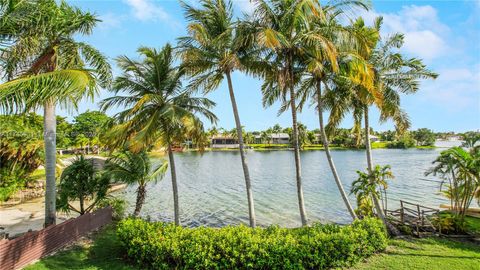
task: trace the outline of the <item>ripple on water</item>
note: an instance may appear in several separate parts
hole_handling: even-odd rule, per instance
[[[248,210],[243,173],[238,152],[232,151],[196,153],[175,153],[182,224],[189,226],[209,226],[218,227],[233,224],[248,224]],[[248,151],[247,156],[254,194],[257,223],[264,226],[275,224],[292,227],[300,225],[296,188],[293,151]],[[447,201],[438,193],[439,187],[438,179],[423,174],[431,167],[431,163],[438,155],[440,150],[421,150],[413,149],[405,150],[379,149],[373,151],[374,163],[384,165],[390,164],[396,178],[390,183],[388,194],[388,205],[390,209],[398,207],[400,199],[417,202],[434,208]],[[324,151],[306,151],[301,153],[302,167],[302,176],[307,213],[310,221],[347,223],[351,220],[331,174]],[[149,184],[145,203],[141,214],[154,220],[173,221],[173,199],[170,175],[167,174],[161,182]],[[351,184],[357,177],[356,171],[366,169],[365,151],[332,151],[338,172],[348,194]],[[131,186],[119,195],[127,200],[130,205],[134,204],[136,187]],[[349,195],[351,202],[355,202],[354,196]]]

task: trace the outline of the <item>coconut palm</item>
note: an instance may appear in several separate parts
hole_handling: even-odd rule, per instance
[[[334,48],[337,56],[334,62],[326,58],[321,47],[322,44],[313,44],[307,48],[305,59],[305,73],[302,79],[302,84],[300,92],[301,99],[300,106],[309,99],[313,99],[318,111],[320,128],[320,135],[325,151],[326,156],[335,181],[345,204],[352,218],[356,220],[356,215],[352,206],[349,201],[340,178],[337,171],[330,151],[329,142],[323,117],[323,113],[327,108],[331,110],[330,117],[338,117],[338,111],[342,102],[338,103],[336,99],[325,105],[325,92],[321,88],[329,88],[338,87],[338,85],[345,85],[346,82],[363,84],[368,86],[372,79],[369,73],[369,69],[362,55],[369,52],[378,38],[378,32],[374,29],[365,28],[362,19],[358,19],[349,26],[343,26],[338,21],[338,17],[343,13],[333,7],[324,7],[326,15],[324,19],[316,20],[313,27],[328,39]],[[331,96],[334,91],[329,91]],[[339,97],[335,94],[334,99]],[[366,89],[371,90],[367,86]]]
[[[56,192],[55,183],[56,151],[56,124],[55,109],[56,105],[69,106],[75,107],[77,102],[85,96],[93,97],[97,90],[97,86],[107,86],[111,78],[110,66],[105,57],[92,46],[74,39],[74,35],[87,35],[91,33],[98,20],[93,14],[82,11],[63,2],[58,3],[53,0],[44,1],[21,1],[13,4],[12,8],[2,18],[2,29],[8,29],[6,37],[10,45],[2,51],[2,63],[6,78],[12,81],[2,86],[9,90],[2,93],[1,100],[5,107],[28,110],[43,107],[44,111],[44,131],[45,153],[46,185],[45,214],[45,226],[54,224],[56,220],[55,206]],[[13,22],[9,21],[11,17]]]
[[[375,43],[374,48],[371,52],[365,51],[361,55],[368,63],[367,68],[371,69],[372,75],[368,76],[373,78],[372,84],[361,84],[362,78],[341,82],[334,85],[334,89],[327,89],[325,100],[331,110],[327,131],[338,125],[349,110],[353,113],[357,135],[360,138],[362,119],[364,126],[364,132],[368,170],[371,174],[373,166],[370,140],[369,107],[376,104],[381,113],[380,121],[393,120],[398,132],[406,130],[410,124],[408,116],[400,107],[400,93],[408,94],[415,93],[418,89],[419,84],[418,79],[435,78],[436,74],[428,70],[418,58],[405,59],[400,53],[392,52],[392,49],[401,47],[403,43],[403,34],[394,34],[385,40],[379,39]],[[387,222],[382,208],[378,200],[372,197],[376,213],[389,228],[394,235],[397,231]],[[373,26],[379,32],[383,20],[379,17]],[[353,25],[359,31],[370,31],[362,24]],[[354,70],[358,70],[358,66],[354,66]]]
[[[102,101],[101,105],[103,110],[113,107],[122,106],[127,108],[113,115],[113,127],[109,132],[109,144],[115,147],[123,147],[126,141],[131,150],[135,151],[152,148],[156,143],[165,147],[168,152],[172,183],[174,203],[174,216],[175,224],[180,225],[180,214],[175,163],[172,147],[177,143],[182,143],[189,134],[191,129],[200,126],[194,123],[200,122],[197,113],[213,123],[216,122],[216,117],[209,109],[213,107],[215,103],[206,98],[192,96],[192,91],[182,89],[182,81],[183,71],[174,66],[174,59],[171,46],[168,44],[159,51],[153,48],[141,47],[137,50],[143,59],[139,61],[135,61],[125,56],[117,57],[117,63],[123,73],[114,80],[112,91],[115,95]],[[124,96],[119,93],[126,93]]]
[[[260,0],[254,1],[256,5],[254,13],[242,27],[242,31],[245,36],[244,42],[253,42],[260,50],[260,63],[253,62],[249,67],[250,72],[259,76],[265,80],[262,89],[264,106],[271,106],[277,101],[281,101],[282,105],[280,113],[290,109],[292,116],[292,144],[294,148],[297,189],[301,221],[303,225],[307,225],[307,216],[304,203],[301,172],[299,136],[297,118],[297,92],[296,92],[304,65],[303,59],[307,48],[317,44],[320,51],[326,59],[333,63],[336,62],[337,53],[331,41],[311,26],[315,21],[324,18],[325,14],[318,1],[310,0],[289,1],[285,0],[265,1]]]
[[[183,67],[189,76],[193,78],[190,86],[194,89],[201,88],[206,93],[216,90],[226,77],[235,121],[236,137],[239,143],[239,149],[246,188],[249,213],[249,222],[251,227],[255,227],[256,223],[253,194],[248,166],[246,156],[244,149],[245,148],[241,122],[235,97],[231,75],[234,71],[243,69],[242,62],[240,55],[241,48],[236,41],[236,34],[233,19],[232,5],[231,1],[217,0],[200,0],[201,8],[196,8],[187,4],[182,2],[186,17],[189,22],[188,29],[189,35],[184,37],[179,38],[179,48],[183,63]]]
[[[140,213],[142,207],[144,203],[146,195],[146,187],[149,182],[155,182],[162,179],[168,167],[168,161],[161,161],[156,167],[152,168],[151,161],[145,149],[137,153],[125,150],[115,154],[106,161],[105,168],[105,175],[109,176],[113,182],[118,182],[125,183],[129,185],[138,184],[137,195],[133,216],[137,217]]]

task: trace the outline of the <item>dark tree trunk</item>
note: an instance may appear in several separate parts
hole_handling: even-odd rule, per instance
[[[144,203],[146,194],[146,184],[144,183],[141,184],[140,183],[137,189],[137,195],[135,209],[133,215],[134,217],[138,217],[140,213],[142,207]]]

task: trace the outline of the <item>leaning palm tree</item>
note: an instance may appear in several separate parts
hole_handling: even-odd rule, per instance
[[[323,117],[323,112],[330,107],[331,109],[330,117],[337,117],[336,113],[340,105],[335,100],[329,104],[325,104],[324,99],[324,92],[322,88],[326,88],[347,82],[362,84],[369,90],[371,89],[372,76],[369,68],[362,56],[370,50],[374,45],[378,37],[378,33],[375,29],[363,28],[358,28],[359,25],[363,26],[363,19],[358,19],[348,26],[341,25],[338,21],[338,17],[343,13],[333,7],[324,7],[326,15],[325,19],[317,20],[312,26],[330,40],[337,54],[336,61],[332,62],[329,58],[325,58],[322,47],[323,43],[310,45],[306,50],[305,63],[305,69],[299,96],[301,97],[300,108],[309,98],[313,99],[318,112],[321,137],[329,165],[343,200],[352,218],[356,219],[357,217],[353,208],[349,201],[340,178],[336,169],[330,150],[329,142]]]
[[[369,107],[375,104],[381,112],[380,121],[382,122],[388,119],[393,119],[397,131],[402,132],[409,128],[410,123],[407,114],[400,108],[400,93],[411,94],[419,90],[419,79],[436,78],[436,74],[428,70],[420,60],[415,58],[405,59],[400,53],[391,51],[401,47],[403,43],[403,34],[394,34],[383,41],[379,38],[375,44],[374,50],[361,55],[368,63],[369,67],[372,71],[372,84],[367,87],[355,81],[343,82],[335,85],[334,89],[329,89],[325,99],[331,109],[328,131],[338,125],[346,114],[351,111],[355,122],[354,128],[360,136],[362,121],[364,125],[364,132],[368,172],[372,172],[374,165],[372,159],[372,154],[370,140]],[[376,213],[388,227],[393,234],[397,233],[396,229],[387,222],[384,212],[378,200],[374,197],[372,198]],[[383,20],[379,17],[374,26],[379,32]],[[361,29],[368,29],[361,24],[355,26]]]
[[[167,44],[159,51],[152,48],[140,47],[137,52],[144,58],[140,61],[135,61],[125,56],[117,57],[117,63],[123,73],[115,79],[112,90],[115,96],[102,100],[101,105],[103,110],[113,107],[121,106],[127,108],[113,115],[113,127],[109,132],[110,144],[114,147],[124,147],[126,142],[132,151],[138,151],[144,149],[148,149],[157,144],[165,147],[168,152],[172,183],[174,203],[174,216],[175,224],[180,225],[180,214],[175,163],[172,147],[177,143],[182,143],[193,127],[198,127],[199,118],[197,114],[214,123],[218,118],[209,110],[216,104],[206,98],[192,96],[192,91],[182,89],[182,82],[183,70],[173,66],[174,62],[171,46]],[[119,93],[126,93],[124,96]]]
[[[207,93],[216,90],[224,79],[226,78],[235,121],[235,136],[239,143],[239,149],[246,187],[249,215],[250,226],[255,228],[256,224],[253,195],[249,170],[244,149],[245,146],[240,118],[234,92],[231,75],[234,71],[243,69],[242,62],[240,55],[241,48],[236,41],[236,34],[233,19],[232,3],[228,0],[201,0],[201,8],[196,8],[187,4],[182,2],[189,25],[188,26],[189,35],[184,37],[179,38],[179,47],[183,63],[183,67],[188,75],[193,77],[190,87],[195,88],[201,88]]]
[[[76,107],[76,103],[86,96],[93,97],[97,91],[99,85],[103,87],[107,86],[111,78],[110,66],[104,56],[93,47],[85,43],[75,41],[74,36],[80,34],[87,35],[91,33],[98,20],[93,14],[82,11],[63,2],[58,4],[53,0],[44,1],[19,1],[10,6],[9,11],[2,18],[0,27],[8,33],[4,38],[8,39],[8,45],[2,52],[1,59],[3,71],[7,80],[15,80],[3,87],[8,88],[12,91],[3,93],[10,108],[21,109],[34,109],[42,106],[44,110],[44,132],[45,154],[46,184],[45,215],[45,227],[56,222],[56,208],[55,204],[56,196],[55,172],[56,166],[56,124],[55,109],[56,105]],[[22,87],[30,86],[33,81],[36,87],[26,88]],[[74,79],[66,81],[67,76]],[[55,77],[61,80],[55,81]]]
[[[270,1],[258,0],[255,3],[256,7],[254,12],[240,27],[244,43],[253,43],[259,52],[258,61],[251,61],[248,66],[249,72],[264,79],[262,89],[264,106],[272,106],[277,100],[283,104],[279,112],[284,112],[290,108],[292,117],[292,144],[294,149],[297,192],[300,216],[302,225],[307,225],[307,216],[305,208],[302,183],[299,139],[297,117],[297,89],[303,64],[301,60],[304,56],[306,47],[316,43],[325,44],[322,48],[326,58],[334,62],[336,58],[336,53],[330,41],[318,32],[310,28],[310,24],[314,21],[323,17],[324,13],[318,1],[308,0],[291,1],[287,0],[274,0]]]
[[[137,153],[125,150],[115,154],[106,161],[104,173],[112,179],[115,182],[125,183],[129,185],[138,184],[137,195],[133,216],[137,217],[140,213],[142,207],[144,203],[146,195],[146,187],[149,182],[155,182],[162,179],[168,167],[168,162],[164,161],[160,162],[156,167],[152,169],[151,161],[146,151],[141,151]]]

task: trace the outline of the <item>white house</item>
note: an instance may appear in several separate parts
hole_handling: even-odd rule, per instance
[[[273,134],[269,134],[269,141],[265,143],[272,144],[288,144],[290,143],[290,139],[289,134],[285,133],[271,133]],[[256,135],[255,138],[255,143],[261,144],[259,143],[264,143],[262,140],[262,136],[260,135]]]

